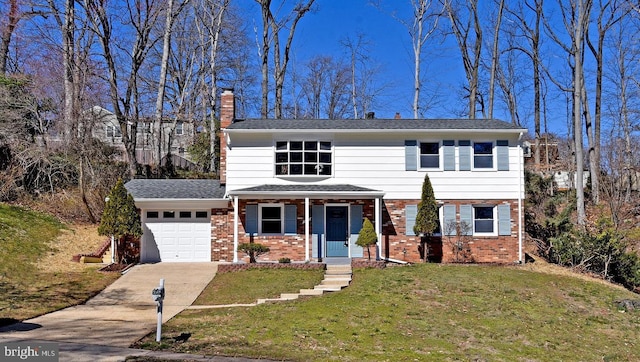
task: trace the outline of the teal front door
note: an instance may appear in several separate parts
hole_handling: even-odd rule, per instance
[[[348,257],[348,206],[326,206],[326,257]]]

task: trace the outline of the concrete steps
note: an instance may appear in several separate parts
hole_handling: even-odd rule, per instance
[[[297,293],[282,293],[279,298],[272,298],[258,299],[257,304],[263,304],[269,302],[278,302],[298,299],[301,296],[317,296],[322,295],[326,292],[335,292],[349,286],[352,279],[352,272],[351,265],[332,265],[327,265],[324,278],[319,285],[317,285],[312,289],[302,289]]]

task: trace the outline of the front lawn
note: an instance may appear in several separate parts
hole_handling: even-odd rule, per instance
[[[224,355],[299,361],[392,361],[409,360],[549,361],[554,360],[577,361],[629,361],[640,355],[640,312],[619,311],[615,302],[619,299],[638,299],[636,295],[620,288],[572,277],[533,272],[518,268],[492,266],[419,264],[413,266],[382,269],[356,269],[351,286],[339,292],[287,302],[248,307],[185,311],[164,325],[161,345],[156,344],[152,334],[139,344],[144,347],[205,355]],[[229,274],[238,279],[245,279],[246,271]],[[189,336],[186,342],[174,337]],[[224,294],[225,288],[218,286],[218,292]]]
[[[117,274],[109,275],[97,272],[97,266],[87,266],[78,264],[68,267],[72,254],[59,246],[65,244],[60,239],[77,244],[73,231],[66,229],[64,225],[50,216],[16,207],[0,204],[0,325],[19,321],[83,302],[103,289],[119,276]],[[65,258],[62,263],[57,257]],[[87,244],[93,248],[94,244]]]

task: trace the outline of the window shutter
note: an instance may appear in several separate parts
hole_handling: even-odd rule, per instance
[[[455,171],[455,142],[452,140],[443,140],[443,162],[445,171]]]
[[[246,210],[245,208],[246,213],[245,232],[249,234],[257,234],[258,230],[258,205],[246,205]]]
[[[473,226],[474,228],[473,219],[473,209],[472,205],[461,205],[460,208],[460,218],[461,228],[465,223],[466,225],[467,230],[465,233],[463,229],[462,235],[472,235],[473,233]]]
[[[417,140],[405,140],[405,170],[410,171],[417,171]]]
[[[507,140],[497,140],[497,163],[498,171],[509,171],[509,144]]]
[[[290,234],[297,234],[297,209],[296,205],[285,205],[285,233]]]
[[[322,254],[322,249],[321,245],[319,245],[322,240],[322,235],[324,232],[324,205],[313,205],[312,208],[312,246],[312,257],[316,258],[319,257],[319,254]]]
[[[471,142],[468,140],[460,140],[459,143],[459,171],[471,171],[471,161],[470,163],[471,155]]]
[[[413,229],[413,228],[415,224],[417,213],[417,209],[418,209],[417,205],[406,205],[405,208],[405,215],[406,229],[405,234],[407,235],[414,236],[416,235]]]
[[[443,205],[443,221],[442,234],[452,236],[457,235],[456,226],[456,205]]]
[[[499,204],[498,207],[498,235],[511,235],[511,225],[510,204]]]
[[[358,234],[362,228],[363,222],[363,209],[362,205],[351,205],[350,208],[351,219],[350,232],[352,234]]]

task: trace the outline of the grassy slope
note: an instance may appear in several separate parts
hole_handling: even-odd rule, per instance
[[[53,217],[0,203],[0,325],[15,320],[22,320],[55,310],[80,303],[101,290],[118,276],[96,273],[95,267],[73,272],[59,272],[45,271],[38,267],[38,262],[48,254],[56,251],[51,249],[50,244],[64,226]]]
[[[545,274],[507,267],[420,264],[415,266],[390,268],[383,270],[356,270],[351,286],[340,292],[297,301],[246,308],[186,311],[170,321],[164,328],[164,339],[161,346],[156,345],[152,335],[141,344],[150,348],[165,348],[177,351],[213,355],[233,355],[304,361],[311,360],[369,361],[430,360],[567,361],[634,360],[640,353],[640,312],[624,312],[617,310],[614,301],[621,298],[637,298],[634,294],[618,288],[571,277]],[[171,337],[190,332],[192,337],[185,343],[174,342]],[[240,272],[235,274],[238,279],[245,279],[247,275]]]

